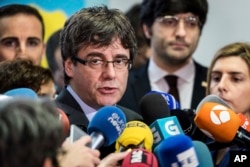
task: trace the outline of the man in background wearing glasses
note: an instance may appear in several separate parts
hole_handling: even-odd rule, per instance
[[[207,0],[145,0],[142,2],[141,17],[141,22],[144,33],[149,42],[152,52],[149,62],[143,67],[130,72],[127,88],[125,94],[119,104],[120,104],[140,113],[140,109],[139,103],[142,97],[148,92],[152,90],[169,93],[171,84],[168,80],[169,76],[175,79],[177,90],[176,100],[180,102],[181,108],[195,109],[205,95],[206,78],[207,68],[202,66],[193,59],[192,56],[197,47],[207,15],[208,9],[208,4]]]
[[[126,88],[129,71],[132,66],[132,61],[137,52],[137,46],[133,28],[123,13],[118,10],[113,9],[109,9],[105,6],[95,7],[85,8],[76,13],[67,20],[60,34],[60,41],[64,70],[64,78],[66,86],[59,94],[56,100],[58,107],[62,109],[67,115],[71,124],[75,124],[86,132],[88,124],[99,109],[104,106],[111,105],[115,105],[120,100],[124,93]],[[122,109],[126,117],[127,121],[136,120],[142,120],[141,116],[131,110],[118,106]],[[114,144],[109,147],[102,147],[100,150],[102,158],[108,154],[115,151]]]

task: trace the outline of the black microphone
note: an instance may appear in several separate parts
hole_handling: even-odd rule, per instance
[[[172,116],[176,116],[179,122],[181,127],[185,134],[190,136],[191,137],[195,128],[195,123],[194,125],[193,119],[195,115],[195,110],[191,109],[179,109],[178,106],[178,102],[173,98],[169,98],[170,95],[164,93],[153,91],[150,92],[143,96],[140,102],[140,110],[145,123],[149,125],[151,124],[158,119],[165,118]]]
[[[167,104],[165,98],[164,100],[163,96],[158,93],[149,93],[145,95],[144,95],[140,101],[140,104],[139,104],[142,117],[143,117],[145,123],[148,125],[152,124],[155,120],[162,118],[169,117],[170,115],[170,110]]]

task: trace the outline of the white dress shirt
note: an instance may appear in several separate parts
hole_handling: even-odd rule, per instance
[[[192,59],[189,63],[174,73],[170,73],[177,76],[178,76],[177,86],[178,88],[181,106],[182,109],[189,108],[191,108],[191,104],[193,89],[195,73],[195,68],[193,60]],[[151,88],[151,90],[153,90],[167,93],[169,91],[169,87],[165,79],[164,78],[165,76],[171,74],[157,66],[151,57],[149,62],[148,75]]]

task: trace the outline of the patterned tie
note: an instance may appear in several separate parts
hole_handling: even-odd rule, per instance
[[[179,102],[180,102],[179,99],[179,95],[177,85],[177,81],[178,77],[174,75],[167,75],[165,78],[165,79],[167,82],[169,86],[169,91],[168,93],[174,96],[175,99]]]

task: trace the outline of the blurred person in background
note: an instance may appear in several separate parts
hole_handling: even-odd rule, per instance
[[[143,31],[140,20],[140,16],[141,4],[136,4],[132,6],[125,14],[128,18],[135,31],[135,33],[138,45],[138,53],[135,57],[133,61],[133,67],[131,68],[137,68],[143,66],[141,65],[145,65],[149,58],[151,54],[150,47],[143,32]]]
[[[24,99],[13,99],[11,100],[1,101],[0,110],[0,167],[5,167],[60,167],[57,158],[58,152],[60,152],[60,148],[63,141],[63,136],[62,127],[57,114],[54,107],[39,101]]]
[[[163,92],[169,92],[173,86],[175,90],[175,94],[172,94],[180,104],[182,108],[195,109],[199,103],[205,96],[207,68],[195,61],[192,56],[196,49],[206,21],[208,9],[208,4],[207,0],[156,0],[144,0],[141,5],[141,9],[140,20],[144,33],[150,44],[151,54],[149,61],[143,66],[130,72],[126,91],[119,104],[129,108],[140,113],[140,108],[139,106],[141,98],[147,93],[153,90]]]
[[[19,4],[11,4],[4,6],[0,7],[0,62],[6,60],[12,60],[18,57],[27,58],[33,61],[33,64],[40,65],[43,55],[45,51],[44,34],[45,32],[44,27],[44,23],[43,19],[38,10],[33,7],[27,5]]]
[[[56,93],[59,94],[59,92],[63,89],[64,85],[64,77],[63,68],[63,64],[60,47],[59,42],[60,35],[61,29],[59,29],[50,36],[46,44],[46,56],[49,68],[52,71],[54,79],[55,79]]]
[[[1,62],[0,63],[0,84],[1,82],[0,90],[0,94],[4,94],[7,91],[18,88],[29,88],[35,91],[39,97],[48,97],[52,99],[55,97],[55,85],[53,76],[50,70],[41,66],[33,64],[33,62],[29,59],[15,58],[17,59],[12,60],[8,60]]]

